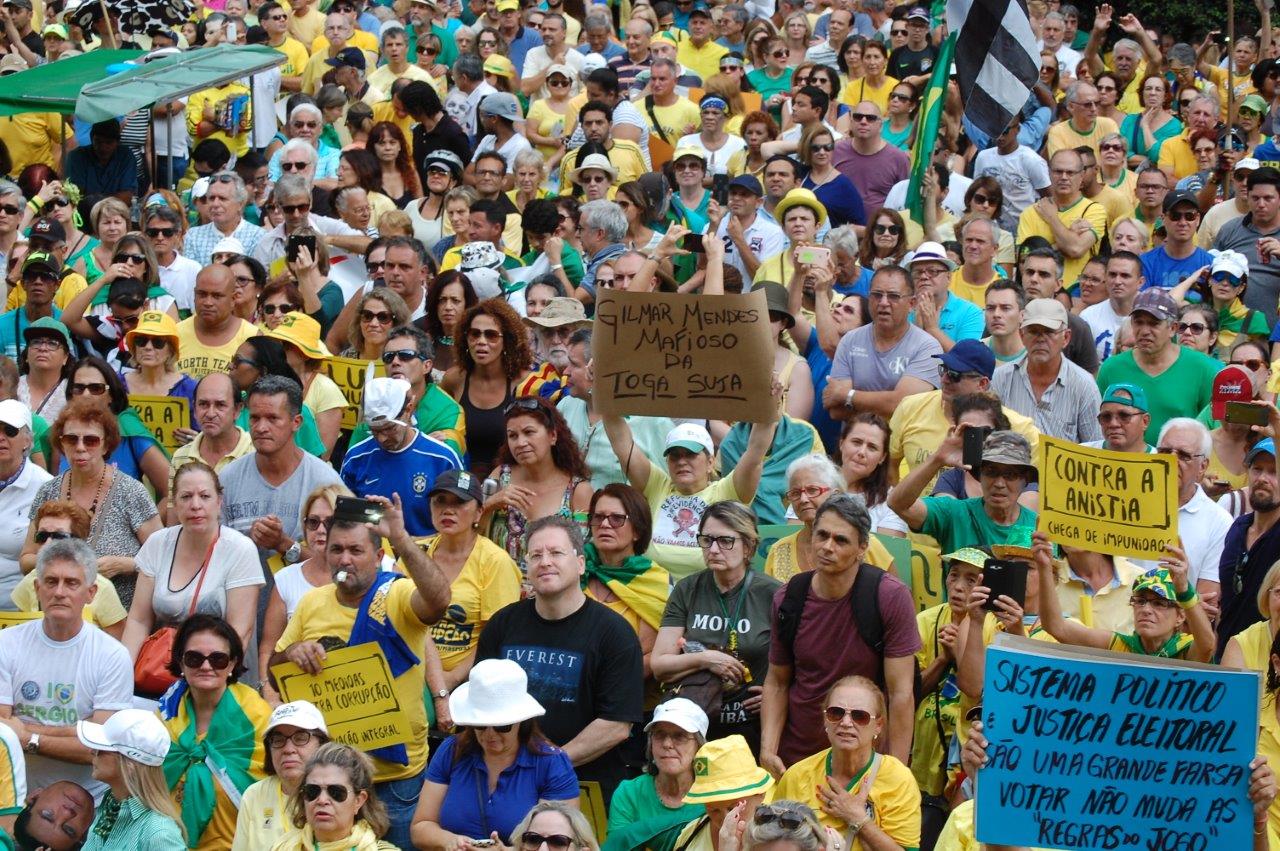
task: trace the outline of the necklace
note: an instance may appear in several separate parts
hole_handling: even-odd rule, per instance
[[[104,463],[97,485],[93,500],[88,510],[89,514],[96,519],[96,511],[102,496],[102,490],[108,466]],[[67,490],[67,498],[72,500],[71,477],[68,471],[66,482]]]

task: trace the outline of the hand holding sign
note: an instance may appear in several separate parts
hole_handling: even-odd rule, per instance
[[[315,704],[324,716],[332,738],[361,750],[408,742],[412,735],[408,718],[399,700],[387,660],[381,648],[373,642],[338,649],[326,654],[315,642],[300,642],[289,649],[290,662],[274,666],[271,671],[284,701],[307,700]],[[309,663],[306,667],[296,663],[298,657]],[[316,667],[314,672],[305,668]]]

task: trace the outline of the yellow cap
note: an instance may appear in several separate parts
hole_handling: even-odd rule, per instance
[[[684,803],[699,804],[736,800],[767,792],[774,784],[774,778],[764,769],[759,767],[744,737],[739,734],[707,742],[697,752],[693,763],[694,782],[684,799]]]
[[[485,73],[490,73],[509,78],[515,78],[515,72],[514,66],[508,58],[499,54],[493,54],[486,59],[483,64],[483,69]]]
[[[163,338],[168,340],[175,356],[178,354],[179,340],[176,323],[167,313],[152,310],[143,312],[140,316],[137,326],[125,334],[125,347],[132,348],[136,337],[140,335],[147,337]]]

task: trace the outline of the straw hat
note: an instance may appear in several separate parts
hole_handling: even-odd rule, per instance
[[[450,713],[456,725],[478,727],[514,724],[546,714],[544,707],[528,693],[527,673],[516,662],[506,659],[487,659],[474,665],[467,681],[458,686],[449,697]]]
[[[319,323],[308,315],[295,311],[286,315],[275,329],[265,331],[263,335],[296,346],[308,359],[321,360],[333,357],[321,339]]]
[[[132,347],[137,336],[161,338],[168,340],[174,354],[178,354],[179,340],[176,323],[173,318],[163,311],[144,311],[140,316],[137,326],[126,333],[125,338],[126,347]]]
[[[708,742],[699,749],[693,762],[694,782],[684,799],[686,804],[705,804],[723,801],[736,801],[753,795],[766,793],[774,784],[774,778],[764,769],[759,767],[744,737],[739,734]]]

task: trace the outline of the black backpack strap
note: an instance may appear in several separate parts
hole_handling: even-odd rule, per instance
[[[657,132],[661,139],[668,144],[672,144],[663,130],[657,117],[655,111],[655,99],[653,95],[647,95],[644,99],[644,106],[652,122],[654,131]]]
[[[860,635],[868,646],[878,656],[883,657],[884,647],[884,625],[879,606],[879,586],[885,575],[885,571],[864,563],[860,567],[854,581],[851,600],[855,621]]]
[[[777,637],[790,653],[793,649],[804,604],[813,580],[813,571],[804,571],[793,576],[787,583],[778,613]]]

